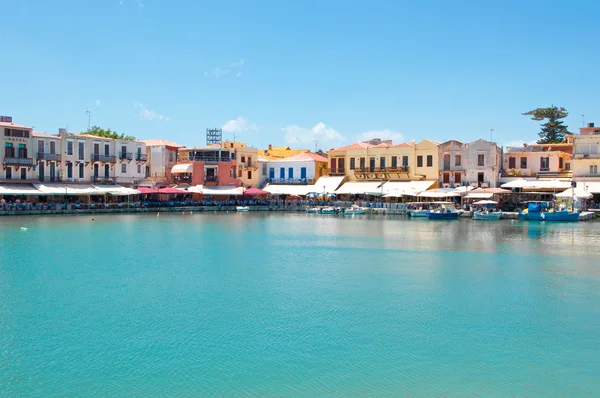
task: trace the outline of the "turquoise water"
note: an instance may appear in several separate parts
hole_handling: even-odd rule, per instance
[[[0,396],[105,396],[174,397],[233,396],[381,397],[416,396],[599,396],[600,387],[600,223],[556,224],[517,222],[437,221],[308,215],[202,214],[96,216],[95,223],[87,216],[0,218]]]

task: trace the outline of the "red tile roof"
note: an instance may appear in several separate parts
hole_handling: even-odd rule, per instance
[[[281,159],[277,159],[277,161],[304,161],[313,160],[317,162],[328,162],[328,159],[318,154],[310,152],[304,152],[296,155]]]
[[[338,148],[333,149],[333,151],[343,151],[355,149],[374,148],[384,148],[405,147],[411,147],[411,143],[403,143],[396,145],[390,144],[386,142],[382,142],[376,146],[368,141],[365,142],[358,142],[344,147]]]

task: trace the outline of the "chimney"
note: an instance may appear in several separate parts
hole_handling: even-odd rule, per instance
[[[62,137],[66,136],[68,133],[67,134],[67,129],[65,128],[59,128],[59,135]]]
[[[588,123],[588,127],[591,128],[595,127],[595,124],[593,122],[589,122],[591,123]]]

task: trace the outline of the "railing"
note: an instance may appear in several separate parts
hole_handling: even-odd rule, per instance
[[[203,162],[210,165],[217,164],[221,162],[229,162],[234,159],[227,158],[217,159],[219,158],[209,157],[210,158],[195,156],[190,156],[186,157],[180,157],[178,158],[178,162],[190,162],[194,161]]]
[[[574,156],[575,159],[596,159],[600,158],[600,154],[596,153],[587,154],[583,153],[575,153]]]
[[[136,156],[136,161],[147,161],[147,154],[145,154],[137,153]]]
[[[112,163],[116,162],[116,156],[112,155],[105,155],[95,154],[91,154],[90,159],[93,162],[112,162]]]
[[[280,178],[270,178],[266,180],[268,181],[267,182],[275,184],[307,184],[308,182],[307,178],[290,179]]]
[[[119,155],[119,160],[132,160],[133,158],[133,153],[120,152]]]
[[[343,169],[341,170],[330,170],[329,173],[330,176],[341,176],[345,175],[345,170]]]
[[[191,176],[183,175],[174,175],[173,177],[173,181],[177,183],[191,183]]]
[[[36,155],[37,160],[56,161],[61,161],[61,156],[60,154],[42,153],[37,153],[37,157]]]
[[[15,165],[32,166],[33,164],[33,159],[31,158],[8,157],[5,157],[4,160],[4,164],[11,165]]]
[[[355,168],[354,171],[356,173],[408,173],[409,171],[409,167],[407,166],[400,166],[396,167],[391,167],[379,168],[375,167],[373,168],[369,167],[361,168]]]
[[[205,176],[205,181],[210,182],[218,182],[218,177],[216,176],[207,176],[206,178]]]
[[[115,184],[114,183],[114,181],[115,179],[111,177],[104,177],[94,176],[96,177],[91,177],[90,181],[91,179],[92,184],[109,185]]]
[[[58,176],[39,176],[39,181],[42,182],[60,182],[63,180],[62,177]]]

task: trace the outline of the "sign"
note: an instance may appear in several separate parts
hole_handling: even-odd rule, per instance
[[[12,123],[12,117],[10,116],[0,116],[0,122]]]

